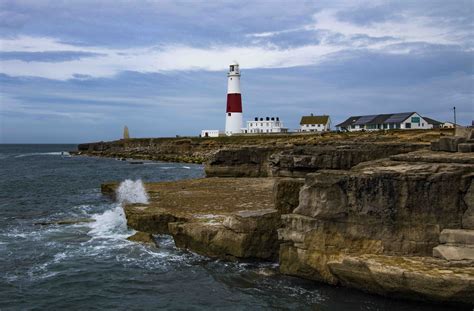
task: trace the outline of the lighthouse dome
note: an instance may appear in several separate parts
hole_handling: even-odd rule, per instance
[[[232,75],[232,74],[235,75],[239,75],[239,64],[236,62],[234,62],[229,65],[229,74]]]

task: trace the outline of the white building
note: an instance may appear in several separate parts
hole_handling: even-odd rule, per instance
[[[219,130],[202,130],[201,133],[201,137],[218,137],[219,135]]]
[[[279,117],[269,117],[261,118],[255,117],[253,121],[247,121],[247,127],[242,129],[242,133],[279,133],[286,132],[289,130],[283,127],[282,121],[280,121]]]
[[[330,130],[331,122],[330,117],[326,115],[316,116],[315,117],[312,113],[310,116],[304,116],[301,118],[300,125],[300,131],[303,132],[323,132],[328,131]]]
[[[228,79],[227,101],[226,112],[226,116],[225,131],[226,135],[230,135],[234,134],[241,133],[243,120],[242,111],[242,104],[240,86],[240,77],[239,64],[234,63],[229,66]]]
[[[442,122],[441,128],[454,128],[455,126],[456,125],[452,122],[444,122],[443,124]]]
[[[429,129],[433,128],[433,124],[431,124],[416,112],[410,112],[406,113],[384,114],[376,115],[356,116],[352,116],[342,123],[336,125],[336,129],[344,131],[359,131],[364,130],[368,131],[394,129]]]

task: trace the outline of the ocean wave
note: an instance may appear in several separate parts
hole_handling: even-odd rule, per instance
[[[115,208],[106,211],[100,214],[95,214],[91,217],[96,221],[88,224],[91,229],[92,230],[88,233],[95,238],[123,239],[131,234],[127,227],[125,215],[122,207],[119,203]]]
[[[37,153],[39,152],[33,153],[29,153],[21,154],[14,157],[16,158],[28,157],[33,156],[70,156],[69,152],[64,151],[61,151],[57,152],[43,152]]]

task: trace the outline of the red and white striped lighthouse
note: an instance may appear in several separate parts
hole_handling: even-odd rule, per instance
[[[228,79],[227,103],[226,114],[226,120],[225,131],[226,135],[230,135],[242,132],[242,124],[243,120],[242,113],[242,104],[240,88],[240,76],[239,65],[236,63],[234,63],[229,66]]]

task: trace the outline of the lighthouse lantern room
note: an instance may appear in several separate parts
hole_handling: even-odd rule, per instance
[[[242,104],[240,86],[240,76],[239,65],[236,63],[234,63],[229,66],[228,79],[227,101],[226,116],[226,120],[225,131],[226,135],[232,135],[237,133],[241,133],[242,129],[242,124],[243,120],[242,113]]]

